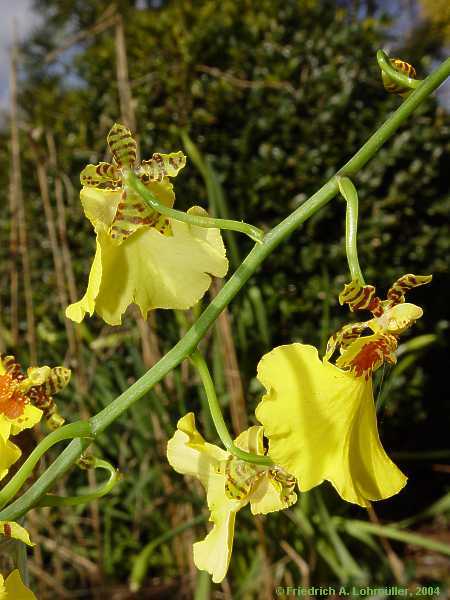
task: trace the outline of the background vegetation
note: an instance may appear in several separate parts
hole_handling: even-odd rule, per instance
[[[5,121],[0,143],[0,196],[4,209],[0,217],[0,350],[16,353],[26,366],[35,353],[40,363],[65,364],[74,368],[73,383],[59,406],[67,419],[94,414],[138,377],[178,340],[202,307],[182,314],[159,310],[146,324],[130,309],[121,328],[106,327],[96,317],[75,328],[63,318],[63,307],[83,293],[94,249],[94,236],[79,207],[79,173],[85,164],[106,159],[106,133],[116,119],[138,132],[142,156],[185,149],[190,161],[176,181],[177,209],[200,203],[212,212],[270,228],[299,205],[351,156],[401,100],[383,92],[375,59],[376,48],[388,47],[415,66],[423,78],[443,53],[449,29],[433,2],[423,2],[416,28],[402,39],[399,28],[379,2],[334,2],[322,0],[200,0],[144,3],[71,0],[35,0],[45,24],[25,42],[18,57],[18,115]],[[369,513],[342,502],[328,485],[303,495],[295,508],[257,521],[244,511],[238,517],[235,546],[228,579],[216,587],[192,565],[191,543],[205,534],[206,513],[202,489],[169,470],[164,448],[180,416],[194,409],[210,442],[216,440],[195,374],[186,362],[99,439],[95,452],[118,465],[125,480],[101,503],[72,510],[36,509],[26,520],[38,545],[29,560],[39,598],[246,598],[273,598],[275,585],[387,584],[439,585],[445,598],[450,559],[432,545],[450,541],[449,418],[445,336],[448,332],[448,165],[449,123],[446,108],[431,98],[363,170],[356,182],[360,195],[360,260],[368,280],[384,292],[397,277],[408,272],[434,275],[433,285],[410,294],[426,313],[400,348],[398,366],[384,371],[377,387],[382,442],[410,478],[407,488]],[[275,252],[224,314],[204,342],[220,397],[236,432],[245,427],[262,392],[254,377],[259,357],[277,344],[299,341],[323,347],[327,337],[347,319],[336,298],[348,276],[344,248],[344,203],[336,199]],[[388,540],[389,529],[370,530],[360,522],[382,522],[423,536],[420,544]],[[251,246],[246,237],[226,235],[230,261],[233,269]],[[74,470],[58,492],[86,485],[85,474]],[[140,590],[132,594],[127,583],[135,564],[141,565]],[[22,203],[18,191],[20,166]]]

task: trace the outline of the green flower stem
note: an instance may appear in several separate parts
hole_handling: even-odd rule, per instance
[[[3,508],[16,494],[22,487],[31,474],[38,461],[52,446],[61,441],[80,437],[87,438],[92,437],[92,431],[91,424],[86,421],[79,421],[61,427],[48,435],[37,445],[17,472],[13,477],[0,491],[0,508]]]
[[[129,171],[124,176],[125,184],[130,187],[141,196],[150,207],[159,213],[176,220],[188,223],[195,226],[210,228],[216,228],[237,231],[245,234],[256,242],[261,243],[264,238],[264,232],[260,229],[244,222],[226,219],[221,219],[191,214],[168,207],[158,201],[154,195],[138,178],[133,172]]]
[[[273,462],[269,457],[244,451],[235,446],[227,427],[216,394],[214,384],[212,379],[206,362],[199,351],[195,350],[191,355],[190,358],[197,370],[201,379],[208,402],[212,419],[220,439],[225,447],[230,453],[243,460],[251,463],[264,465],[273,466]]]
[[[337,178],[333,175],[328,182],[266,235],[262,244],[256,245],[250,252],[235,272],[185,335],[168,353],[131,386],[91,419],[94,436],[102,432],[167,374],[193,352],[202,338],[221,312],[230,302],[271,252],[303,223],[329,202],[338,192]],[[354,177],[397,130],[421,103],[450,75],[450,57],[432,73],[417,88],[339,171],[336,175]],[[80,439],[75,439],[68,446],[32,486],[17,500],[0,512],[0,520],[15,520],[29,510],[39,499],[78,459],[89,443]]]
[[[67,496],[67,497],[50,494],[45,495],[34,505],[39,507],[50,506],[71,506],[83,504],[96,500],[109,493],[120,479],[119,471],[114,468],[109,462],[101,459],[95,458],[93,465],[93,468],[103,469],[109,472],[110,475],[106,482],[87,494],[75,496]]]
[[[357,245],[358,206],[358,198],[357,191],[352,181],[347,177],[343,177],[337,176],[339,189],[347,204],[346,215],[346,254],[352,281],[359,280],[363,286],[365,283],[360,267],[358,258]]]
[[[406,87],[410,89],[415,89],[421,84],[422,80],[411,78],[395,69],[392,65],[388,56],[381,50],[377,50],[377,61],[380,68],[389,78],[402,87]]]

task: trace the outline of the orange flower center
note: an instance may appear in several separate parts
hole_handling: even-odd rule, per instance
[[[0,413],[10,419],[16,419],[22,415],[25,409],[25,406],[28,401],[26,397],[17,388],[17,384],[8,372],[5,374],[0,376]]]

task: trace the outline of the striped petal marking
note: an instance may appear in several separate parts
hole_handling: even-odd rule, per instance
[[[119,123],[115,123],[108,134],[107,141],[115,162],[119,168],[132,168],[136,160],[137,146],[135,141],[132,136],[131,131],[127,128]]]
[[[391,306],[405,302],[405,293],[411,289],[429,283],[432,279],[432,275],[421,276],[417,276],[413,274],[406,274],[395,281],[391,288],[388,291],[387,296],[387,300]]]
[[[110,232],[111,238],[120,244],[139,228],[144,226],[153,227],[164,235],[172,235],[169,219],[151,208],[144,203],[139,196],[129,189],[123,189],[122,193],[114,219],[111,225]]]
[[[104,189],[115,189],[121,185],[121,175],[117,168],[112,164],[105,162],[101,162],[97,165],[91,164],[87,165],[80,175],[80,180],[82,185],[88,187],[92,187]]]

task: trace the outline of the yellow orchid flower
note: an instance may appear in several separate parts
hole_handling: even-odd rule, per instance
[[[22,581],[19,570],[15,568],[6,579],[0,574],[0,600],[37,600],[35,595]]]
[[[231,557],[236,513],[250,502],[251,514],[265,514],[287,508],[296,502],[297,497],[294,491],[295,479],[278,466],[270,467],[249,463],[238,459],[219,447],[206,442],[196,428],[194,413],[189,413],[178,421],[177,430],[169,442],[167,448],[168,461],[177,472],[195,477],[200,480],[207,494],[207,503],[211,513],[210,520],[214,525],[203,541],[195,543],[193,547],[194,562],[198,569],[208,571],[212,576],[212,580],[217,583],[225,578]],[[265,453],[263,445],[263,428],[254,425],[239,435],[234,442],[238,448],[261,455]]]
[[[113,163],[90,164],[82,172],[80,178],[83,186],[80,196],[84,211],[97,233],[96,251],[86,292],[82,299],[66,308],[66,317],[80,323],[87,312],[91,316],[95,310],[107,323],[114,325],[120,324],[124,312],[132,302],[138,305],[144,318],[149,310],[156,308],[189,309],[204,295],[211,283],[211,275],[223,277],[229,268],[219,229],[197,227],[162,216],[146,204],[138,194],[124,184],[124,175],[131,170],[162,204],[172,208],[176,196],[168,177],[175,177],[184,166],[186,159],[182,152],[167,154],[154,153],[152,158],[136,167],[136,143],[128,129],[116,123],[108,134],[108,142],[113,158]],[[192,207],[187,213],[206,214],[200,207]]]
[[[307,491],[326,480],[330,481],[343,499],[367,508],[372,500],[385,499],[399,492],[406,485],[407,478],[388,457],[381,444],[378,433],[372,385],[372,372],[385,361],[394,362],[398,336],[423,314],[419,306],[404,304],[404,293],[407,289],[430,282],[431,278],[406,275],[392,285],[385,302],[374,296],[374,287],[349,284],[341,295],[342,302],[348,303],[353,310],[365,309],[373,312],[371,321],[347,325],[330,338],[323,362],[314,347],[298,343],[277,347],[262,358],[258,366],[258,378],[267,390],[256,410],[257,419],[263,424],[265,436],[269,439],[269,455],[274,462],[296,477],[300,491]],[[338,345],[342,354],[334,365],[329,361]],[[372,330],[372,335],[359,337],[365,330]]]
[[[55,428],[61,425],[64,421],[57,411],[52,395],[65,387],[70,380],[70,370],[63,367],[56,367],[52,369],[48,366],[28,368],[26,376],[13,356],[0,355],[0,480],[7,474],[8,470],[21,456],[21,450],[8,439],[16,435],[25,429],[34,427],[41,419],[43,413],[50,428]]]

